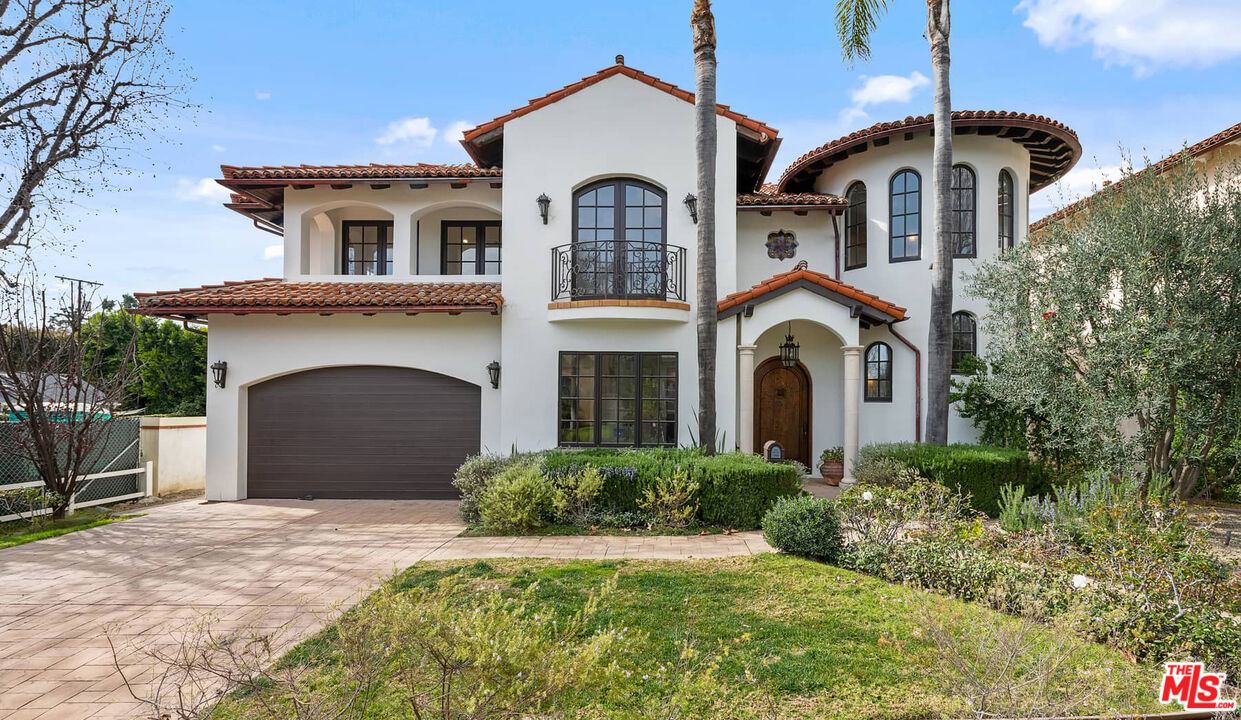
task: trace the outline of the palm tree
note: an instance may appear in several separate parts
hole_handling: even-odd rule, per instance
[[[716,438],[716,400],[715,396],[717,337],[718,333],[715,228],[715,193],[717,145],[715,28],[709,0],[695,0],[691,18],[695,64],[695,129],[697,168],[697,254],[696,258],[698,381],[699,390],[698,435],[700,447],[708,454],[714,453]]]
[[[949,42],[950,22],[949,0],[927,0],[927,21],[925,35],[930,45],[934,86],[934,134],[933,167],[935,210],[933,224],[935,255],[934,253],[929,316],[927,442],[946,445],[951,371],[951,321],[953,294],[953,248],[949,242],[952,164],[951,103],[949,76],[950,54]],[[845,59],[849,62],[870,57],[870,39],[879,15],[887,9],[888,0],[838,0],[836,23]]]

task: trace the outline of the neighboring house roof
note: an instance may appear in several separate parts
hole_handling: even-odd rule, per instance
[[[1064,175],[1080,159],[1081,147],[1075,132],[1061,123],[1040,115],[1003,111],[955,111],[951,114],[954,134],[974,133],[1009,139],[1026,147],[1031,155],[1030,194],[1049,185]],[[780,191],[812,191],[817,176],[834,164],[875,146],[887,145],[893,135],[904,134],[908,140],[914,132],[933,130],[933,116],[929,114],[899,121],[879,123],[825,144],[801,156],[784,171],[778,183]]]
[[[857,313],[877,322],[894,322],[906,319],[906,309],[824,274],[799,266],[790,271],[779,274],[744,291],[731,294],[718,302],[717,310],[721,319],[743,312],[746,305],[761,303],[793,290],[803,288],[855,309]]]
[[[283,226],[284,191],[286,187],[307,188],[322,185],[344,188],[362,180],[378,188],[399,182],[445,182],[459,186],[478,180],[486,180],[495,188],[501,183],[502,171],[499,167],[480,167],[469,164],[445,165],[420,163],[407,165],[397,164],[258,166],[248,167],[221,165],[222,178],[216,182],[234,192],[225,206],[277,232]]]
[[[461,143],[474,161],[480,165],[502,165],[503,126],[507,122],[552,104],[611,77],[622,75],[655,88],[692,104],[696,100],[693,93],[625,65],[623,56],[617,56],[615,64],[560,89],[531,100],[526,104],[465,132]],[[747,152],[738,152],[738,189],[757,188],[763,181],[780,144],[779,131],[762,122],[735,111],[727,105],[716,104],[716,114],[733,120],[738,125],[738,144],[746,146]]]
[[[195,318],[212,313],[243,314],[342,313],[396,313],[446,312],[452,314],[483,311],[498,314],[503,303],[499,282],[460,282],[438,283],[368,281],[350,282],[285,282],[279,279],[267,279],[235,282],[151,293],[135,293],[140,305],[133,312],[144,315]]]
[[[1241,140],[1241,122],[1188,147],[1187,147],[1151,165],[1135,174],[1140,174],[1152,171],[1158,174],[1168,169],[1186,157],[1198,157],[1226,144]],[[1100,190],[1040,219],[1029,226],[1030,233],[1038,232],[1053,223],[1068,217],[1078,212],[1105,192],[1110,192],[1124,182],[1123,179],[1113,183],[1107,183]]]
[[[783,209],[804,210],[815,209],[841,212],[850,205],[846,198],[830,194],[779,192],[776,185],[771,183],[765,183],[754,193],[739,193],[737,197],[737,207],[741,210],[765,210]]]
[[[58,405],[65,402],[76,401],[78,405],[92,406],[106,402],[107,398],[105,394],[92,384],[79,378],[75,383],[76,387],[68,387],[68,376],[63,374],[51,374],[46,376],[41,390],[42,402],[45,406]],[[18,375],[23,385],[30,381],[30,373],[19,372]],[[0,382],[13,389],[13,383],[10,377],[0,377]],[[21,411],[25,408],[9,408],[15,411]],[[80,398],[78,395],[80,387]]]

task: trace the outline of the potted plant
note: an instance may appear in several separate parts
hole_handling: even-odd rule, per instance
[[[844,475],[844,453],[842,447],[826,448],[821,455],[819,468],[822,476],[827,483],[832,486],[838,486]]]

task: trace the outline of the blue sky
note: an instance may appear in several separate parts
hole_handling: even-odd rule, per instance
[[[623,52],[629,65],[692,90],[689,0],[617,3],[444,1],[402,2],[182,0],[173,8],[171,45],[196,78],[190,97],[200,108],[131,154],[127,192],[100,194],[83,201],[76,228],[38,256],[40,269],[102,281],[107,295],[279,275],[278,239],[219,206],[226,194],[213,183],[221,163],[240,165],[357,162],[466,162],[456,133],[611,64],[614,55]],[[1084,193],[1105,173],[1115,174],[1122,144],[1136,157],[1159,157],[1241,121],[1241,96],[1235,83],[1241,66],[1241,2],[1218,0],[959,0],[953,5],[952,82],[954,108],[1032,111],[1063,122],[1078,132],[1086,153],[1066,184],[1035,196],[1032,219]],[[846,67],[833,35],[833,2],[715,0],[719,49],[718,100],[778,128],[785,140],[771,178],[802,152],[857,128],[931,111],[929,54],[922,34],[923,2],[896,0],[882,21],[869,62]]]

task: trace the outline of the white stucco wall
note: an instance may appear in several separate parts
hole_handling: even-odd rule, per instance
[[[573,190],[598,179],[613,177],[636,177],[661,187],[667,197],[667,243],[686,248],[686,278],[695,277],[695,226],[681,200],[696,189],[692,104],[619,74],[598,83],[535,112],[507,122],[504,132],[504,298],[502,353],[505,377],[520,379],[502,384],[502,445],[528,449],[554,446],[557,441],[557,360],[559,351],[622,351],[677,352],[679,361],[678,442],[687,443],[697,399],[695,380],[697,372],[692,283],[686,298],[692,309],[672,311],[684,315],[684,323],[642,318],[666,316],[669,311],[642,313],[626,308],[607,318],[561,321],[570,311],[550,310],[551,248],[571,242]],[[721,293],[730,292],[735,282],[735,123],[718,117],[717,236]],[[535,200],[543,192],[551,198],[548,225],[542,223]],[[732,380],[722,375],[721,387]]]
[[[200,490],[205,487],[206,469],[206,417],[161,417],[141,417],[140,434],[140,453],[143,462],[151,461],[153,472],[153,495],[160,496],[188,490]]]
[[[234,500],[246,497],[247,394],[249,386],[271,378],[303,370],[342,365],[383,365],[427,370],[470,382],[481,387],[481,447],[495,451],[503,449],[499,424],[501,393],[490,386],[486,365],[500,357],[500,318],[484,313],[467,313],[457,316],[426,314],[411,317],[399,314],[321,316],[305,314],[282,317],[270,315],[211,315],[207,363],[223,360],[229,364],[225,389],[209,384],[207,396],[207,500]]]
[[[809,269],[831,275],[835,272],[834,248],[835,242],[830,216],[826,212],[816,211],[800,216],[789,210],[774,210],[768,217],[755,210],[737,212],[737,255],[738,285],[740,289],[748,288],[777,274],[792,270],[799,261],[807,261]],[[798,244],[794,258],[782,260],[769,257],[766,245],[768,235],[778,230],[794,232]]]

